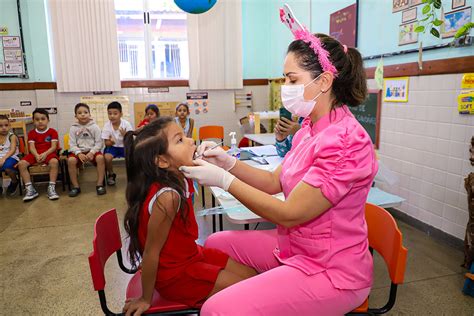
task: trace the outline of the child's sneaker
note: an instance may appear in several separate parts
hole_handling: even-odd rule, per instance
[[[114,173],[110,174],[109,174],[107,178],[107,184],[110,186],[112,186],[116,184],[116,174]]]
[[[23,199],[24,202],[29,201],[35,199],[39,195],[35,188],[31,184],[27,186],[26,187],[26,191],[25,195]]]
[[[78,186],[77,188],[72,188],[68,195],[70,196],[68,197],[74,197],[78,196],[81,192],[81,190]]]
[[[19,182],[11,182],[9,186],[7,188],[6,192],[8,196],[14,196],[16,192]]]
[[[48,184],[47,194],[49,199],[51,200],[55,200],[59,199],[59,195],[56,193],[55,186],[50,184],[49,186]]]
[[[96,191],[97,195],[102,195],[106,194],[106,190],[104,186],[96,186]]]

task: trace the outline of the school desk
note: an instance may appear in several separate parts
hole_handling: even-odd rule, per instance
[[[244,136],[252,142],[257,144],[266,145],[275,145],[276,141],[275,134],[273,133],[265,133],[261,134],[244,134]]]

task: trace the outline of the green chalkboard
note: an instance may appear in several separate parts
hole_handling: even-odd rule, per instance
[[[381,114],[381,90],[369,90],[368,98],[364,103],[357,107],[348,107],[359,122],[367,131],[376,149],[378,149],[379,145],[380,116]]]

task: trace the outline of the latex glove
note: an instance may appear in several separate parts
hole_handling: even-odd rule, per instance
[[[209,149],[217,145],[214,141],[205,141],[200,145],[199,145],[197,149],[196,154],[198,156],[202,155],[201,159],[202,159],[228,171],[232,169],[235,166],[237,159],[226,153],[221,147],[217,147],[213,149]]]
[[[197,159],[193,161],[196,166],[183,166],[178,169],[188,178],[197,180],[200,185],[209,186],[215,186],[221,188],[226,191],[228,190],[235,177],[227,171],[215,165],[201,159]]]

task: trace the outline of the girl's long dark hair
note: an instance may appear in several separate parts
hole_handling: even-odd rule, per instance
[[[183,178],[176,172],[160,168],[156,164],[156,158],[167,153],[168,147],[168,142],[165,130],[168,125],[174,121],[171,117],[160,117],[145,126],[140,132],[129,131],[125,134],[124,139],[126,158],[127,185],[126,192],[126,196],[128,207],[124,220],[124,227],[130,238],[129,249],[130,262],[135,269],[139,264],[142,253],[138,237],[140,212],[148,194],[151,185],[158,182],[164,187],[169,187],[174,189],[180,194],[181,215],[183,220],[186,219],[189,211],[187,205],[185,194],[185,186]]]

